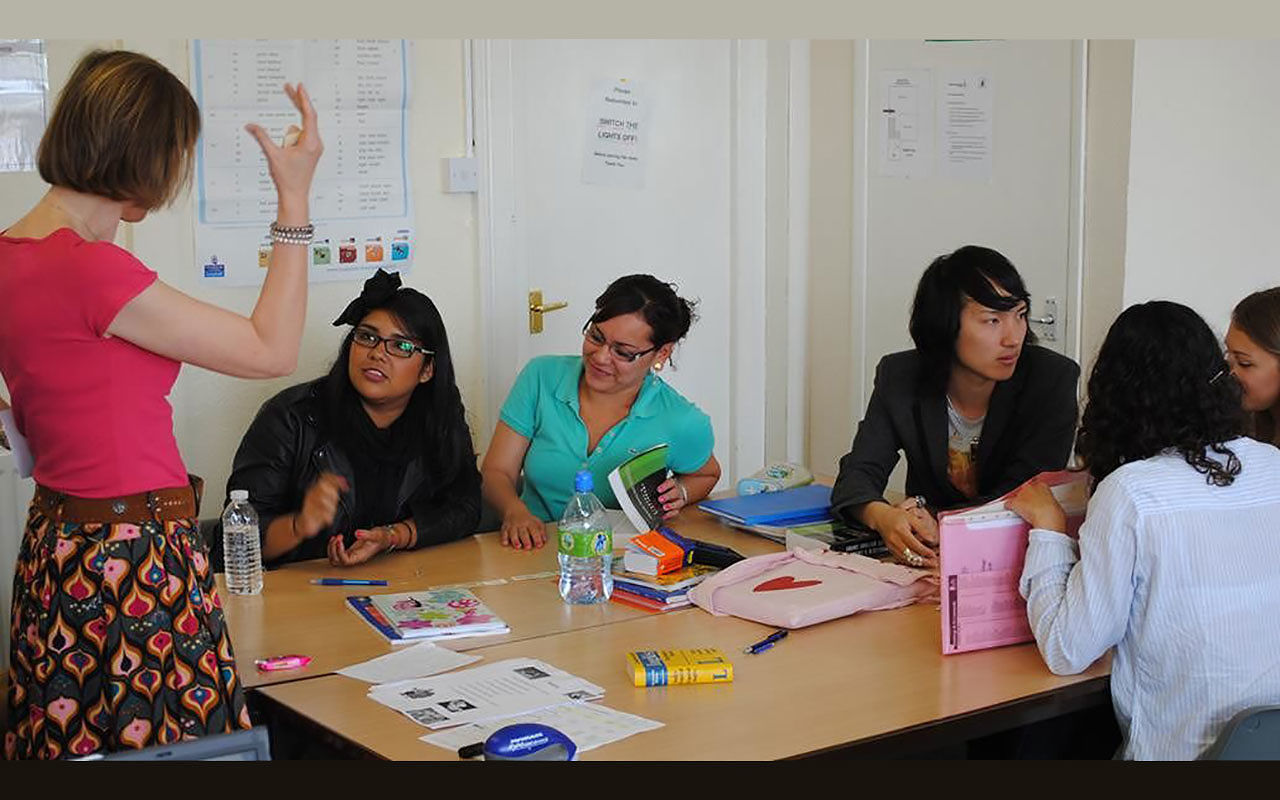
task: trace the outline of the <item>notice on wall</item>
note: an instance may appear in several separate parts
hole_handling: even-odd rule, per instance
[[[276,214],[276,192],[260,147],[243,126],[251,121],[260,125],[279,143],[290,124],[301,124],[300,116],[284,92],[282,84],[303,82],[315,106],[324,148],[311,189],[310,210],[316,237],[307,254],[311,281],[362,280],[379,268],[405,272],[414,260],[413,212],[408,174],[408,43],[403,40],[196,40],[191,47],[193,87],[203,121],[196,161],[196,267],[202,281],[215,286],[261,285],[273,251],[268,229]]]
[[[878,103],[880,134],[880,145],[877,156],[878,174],[882,176],[921,178],[929,176],[933,170],[934,128],[934,108],[930,70],[882,70],[879,74],[874,103]]]
[[[588,100],[588,115],[582,181],[589,184],[642,188],[644,183],[648,141],[650,137],[649,106],[633,80],[623,78],[596,83]]]
[[[45,127],[49,101],[46,54],[43,39],[0,39],[0,172],[33,171],[36,167],[36,155]]]
[[[949,72],[943,76],[939,89],[940,149],[938,169],[940,176],[976,180],[990,180],[992,176],[993,152],[992,132],[993,128],[993,92],[991,76],[983,72]]]

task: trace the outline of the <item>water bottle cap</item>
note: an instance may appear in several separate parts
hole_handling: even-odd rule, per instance
[[[575,475],[574,484],[576,492],[588,492],[593,491],[594,485],[592,473],[588,470],[579,470]]]
[[[238,489],[230,491],[230,497],[232,501],[247,501],[249,496],[248,490]]]

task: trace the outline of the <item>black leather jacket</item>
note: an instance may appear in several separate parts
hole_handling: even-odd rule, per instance
[[[325,557],[329,537],[342,534],[348,544],[352,544],[354,531],[413,517],[417,528],[416,548],[456,540],[475,533],[480,514],[480,475],[473,462],[447,486],[433,485],[426,454],[408,462],[393,509],[386,509],[386,519],[354,520],[355,493],[360,491],[360,480],[346,454],[323,427],[323,416],[319,407],[324,378],[287,388],[264,403],[239,445],[228,482],[226,503],[232,489],[246,489],[258,515],[263,536],[276,516],[300,510],[305,493],[321,472],[333,472],[345,478],[350,488],[340,498],[337,513],[329,529],[305,541],[291,552],[265,563],[269,567],[292,561]]]

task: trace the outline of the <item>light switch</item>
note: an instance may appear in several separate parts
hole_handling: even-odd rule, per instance
[[[463,193],[476,192],[478,188],[478,176],[477,159],[473,157],[455,157],[446,159],[446,192],[453,193]]]

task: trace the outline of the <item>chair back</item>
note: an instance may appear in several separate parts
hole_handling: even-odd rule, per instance
[[[1215,742],[1200,756],[1200,760],[1280,760],[1280,705],[1248,707],[1235,715],[1225,726]]]

